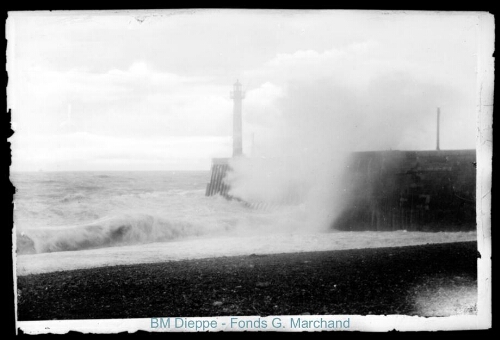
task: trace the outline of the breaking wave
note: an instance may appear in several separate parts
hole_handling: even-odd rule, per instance
[[[198,236],[209,233],[227,232],[235,227],[235,223],[231,223],[231,220],[222,220],[209,226],[199,221],[177,219],[173,220],[147,214],[127,214],[100,219],[92,223],[81,226],[35,229],[17,234],[17,254],[28,254],[79,250],[100,248],[157,242],[164,242],[186,237]]]
[[[75,201],[85,200],[88,197],[82,193],[76,193],[74,194],[69,194],[60,199],[61,204],[62,203],[65,203]]]

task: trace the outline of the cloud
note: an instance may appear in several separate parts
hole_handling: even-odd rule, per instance
[[[279,119],[281,112],[277,106],[276,108],[276,101],[284,95],[284,89],[281,87],[270,82],[265,82],[264,84],[246,93],[246,97],[244,102],[246,115],[246,122],[253,125],[257,125],[265,127],[274,124],[270,120]]]
[[[13,120],[21,131],[28,133],[56,133],[58,128],[67,118],[68,104],[72,107],[72,122],[82,131],[86,131],[116,135],[126,134],[141,135],[229,135],[230,129],[220,129],[221,126],[230,126],[231,112],[231,101],[226,97],[227,89],[209,84],[206,79],[198,77],[186,77],[150,69],[146,62],[136,62],[125,70],[112,69],[104,73],[95,73],[79,70],[65,72],[51,71],[42,69],[17,67],[8,71],[14,80],[9,89],[9,105],[13,111]]]
[[[345,144],[349,149],[432,148],[434,144],[435,112],[437,106],[442,107],[442,148],[472,148],[475,142],[475,90],[477,34],[477,15],[386,15],[380,12],[370,13],[317,11],[300,12],[196,11],[192,13],[168,12],[146,17],[140,24],[131,13],[108,15],[69,15],[62,13],[47,13],[30,16],[13,16],[8,23],[8,66],[9,78],[8,99],[18,140],[35,135],[53,136],[73,132],[135,140],[168,137],[230,137],[232,124],[232,103],[228,96],[232,82],[239,76],[245,88],[250,84],[243,106],[244,124],[244,151],[250,153],[252,136],[255,135],[255,150],[275,155],[291,144],[300,150],[330,147],[321,139],[328,134],[331,140],[351,140]],[[68,104],[73,108],[68,120]],[[219,157],[231,152],[221,151]],[[216,154],[217,147],[208,153]]]
[[[230,154],[230,145],[226,142],[231,135],[232,104],[227,95],[228,89],[212,85],[205,78],[181,76],[151,69],[145,61],[137,61],[124,70],[114,69],[99,74],[83,70],[57,71],[30,67],[22,68],[20,64],[8,71],[14,80],[9,87],[9,105],[14,113],[12,119],[15,132],[12,149],[15,168],[27,169],[50,168],[77,168],[77,164],[85,169],[112,168],[111,164],[119,165],[118,159],[139,163],[136,168],[147,169],[148,165],[161,169],[168,168],[168,163],[174,168],[182,167],[179,161],[184,159],[187,168],[209,168],[210,157],[221,157]]]
[[[73,132],[56,135],[34,135],[18,137],[12,137],[12,148],[13,170],[18,171],[34,171],[41,169],[48,171],[61,170],[116,170],[115,165],[126,166],[124,170],[183,170],[183,164],[189,164],[192,170],[206,170],[210,165],[211,158],[230,151],[231,139],[227,137],[208,136],[188,137],[159,137],[146,139],[142,138],[116,137],[97,135],[84,132]]]

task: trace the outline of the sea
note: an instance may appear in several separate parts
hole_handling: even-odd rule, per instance
[[[336,231],[318,224],[323,219],[313,218],[317,211],[301,203],[266,206],[253,206],[239,200],[230,200],[220,196],[205,196],[206,187],[210,180],[210,171],[106,172],[40,172],[12,172],[10,179],[16,189],[14,200],[13,256],[17,275],[24,275],[58,271],[117,265],[146,263],[227,256],[386,247],[476,240],[476,232],[408,232],[404,230],[389,232],[364,231],[356,232]]]

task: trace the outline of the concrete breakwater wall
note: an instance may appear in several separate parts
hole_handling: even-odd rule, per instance
[[[342,189],[346,198],[343,212],[332,225],[335,229],[346,230],[394,230],[431,231],[476,230],[476,203],[475,199],[476,177],[476,150],[436,150],[434,151],[403,151],[363,152],[353,153],[346,169]]]
[[[352,153],[344,171],[343,186],[331,190],[342,190],[342,212],[332,223],[332,228],[340,230],[374,230],[445,231],[467,231],[476,229],[476,204],[475,199],[476,177],[476,150],[434,150],[432,151],[380,151]],[[230,186],[223,180],[231,169],[227,158],[213,159],[211,178],[206,190],[206,196],[221,195],[229,199],[239,199],[229,195]],[[259,202],[245,202],[250,208],[266,208]]]

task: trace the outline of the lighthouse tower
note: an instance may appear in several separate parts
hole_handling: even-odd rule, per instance
[[[213,158],[212,161],[211,178],[210,183],[207,184],[206,192],[206,196],[211,196],[219,194],[231,200],[232,198],[229,193],[230,187],[224,180],[227,173],[231,171],[229,163],[230,158]],[[244,91],[242,91],[241,83],[237,80],[233,87],[233,91],[230,92],[230,98],[234,101],[233,112],[233,158],[241,157],[243,155],[242,150],[242,101],[245,95]]]
[[[233,105],[233,157],[237,157],[242,155],[242,101],[245,95],[241,88],[241,83],[237,80],[233,86],[233,90],[230,94],[230,98],[233,99],[234,104]]]

